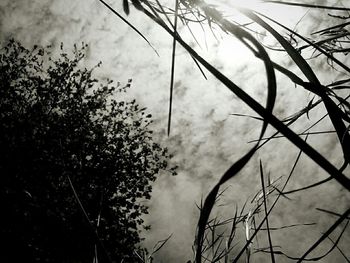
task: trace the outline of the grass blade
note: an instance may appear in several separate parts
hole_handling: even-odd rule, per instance
[[[171,121],[172,108],[173,98],[174,79],[175,71],[175,64],[176,44],[176,38],[177,32],[178,12],[178,4],[179,6],[178,0],[175,0],[175,8],[174,27],[174,34],[172,48],[172,58],[171,71],[170,90],[169,104],[168,123],[168,128],[167,133],[168,137],[170,135]]]
[[[349,209],[340,217],[339,218],[316,242],[300,257],[297,262],[298,263],[302,262],[306,257],[308,255],[316,248],[341,224],[350,214],[350,209]]]
[[[275,260],[274,255],[272,242],[270,230],[268,216],[267,212],[266,195],[264,182],[263,169],[261,161],[260,162],[260,175],[262,187],[263,194],[264,208],[266,221],[266,225],[268,236],[269,248],[270,246],[271,259],[272,263],[275,263]]]
[[[153,255],[161,249],[168,241],[172,236],[172,233],[170,236],[163,240],[157,242],[154,247],[153,250],[152,255]]]
[[[111,12],[117,16],[125,23],[131,28],[147,42],[147,43],[153,50],[157,55],[159,58],[159,53],[157,51],[143,34],[135,27],[122,16],[114,9],[103,0],[97,0],[99,1],[108,8]]]
[[[327,178],[312,184],[304,187],[288,191],[284,192],[281,193],[284,195],[285,195],[308,189],[321,185],[333,179],[331,176],[327,177]],[[339,171],[344,171],[348,164],[346,163],[348,162],[344,162],[341,168],[339,168]]]
[[[317,208],[316,209],[316,210],[327,213],[332,215],[339,216],[337,217],[343,216],[341,214],[331,211],[325,209]],[[350,219],[350,217],[347,217],[347,219]]]
[[[345,254],[333,240],[329,237],[327,238],[334,244],[335,244],[336,247],[341,254],[344,258],[346,261],[346,262],[350,263],[350,260]]]

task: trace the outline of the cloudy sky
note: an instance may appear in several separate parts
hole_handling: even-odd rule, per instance
[[[172,127],[170,137],[166,136],[171,60],[172,38],[140,12],[133,9],[127,19],[147,37],[159,55],[139,36],[97,0],[0,0],[0,40],[5,41],[12,36],[28,47],[36,44],[58,48],[62,41],[68,51],[74,44],[87,43],[89,48],[85,64],[90,67],[102,61],[102,67],[95,72],[99,78],[111,78],[125,84],[130,77],[133,81],[129,95],[135,98],[152,113],[155,120],[153,127],[158,140],[174,155],[172,163],[179,166],[179,174],[175,177],[164,175],[156,182],[150,206],[150,214],[145,220],[152,225],[152,230],[147,234],[145,244],[150,249],[157,241],[173,235],[166,246],[158,253],[157,262],[185,262],[193,257],[192,248],[198,214],[196,206],[230,165],[252,147],[248,142],[257,138],[261,122],[255,119],[235,116],[231,114],[255,114],[206,71],[207,80],[203,77],[193,61],[183,48],[177,48]],[[304,223],[318,223],[312,226],[295,228],[291,231],[282,230],[273,234],[274,242],[291,256],[298,256],[329,227],[336,218],[315,209],[322,208],[341,213],[349,206],[349,194],[333,181],[323,186],[289,196],[291,200],[281,199],[271,220],[273,227]],[[262,63],[238,42],[215,27],[212,34],[207,28],[204,33],[199,25],[192,25],[192,30],[199,43],[194,40],[186,27],[180,27],[181,34],[198,52],[263,105],[266,97],[264,69]],[[261,149],[242,172],[227,184],[228,188],[222,201],[225,206],[216,212],[223,218],[233,216],[236,207],[241,208],[246,200],[251,200],[260,187],[259,170],[259,160],[263,163],[265,172],[274,180],[282,176],[281,185],[288,174],[298,153],[297,149],[284,139],[276,139]],[[260,10],[304,34],[312,32],[334,22],[326,12],[264,4]],[[275,113],[280,119],[289,116],[308,104],[313,97],[300,88],[296,88],[282,76],[277,75],[279,85]],[[326,173],[303,155],[288,189],[295,189],[327,177]],[[329,134],[311,136],[307,141],[339,168],[342,158],[336,136]],[[328,67],[324,59],[310,61],[318,77],[326,84],[342,77],[340,73]],[[310,113],[311,122],[305,118],[292,128],[299,133],[324,114],[324,109],[320,107]],[[274,52],[271,57],[301,75],[283,52]],[[216,2],[230,19],[241,19],[224,0]],[[335,251],[322,262],[345,262],[340,253]],[[331,130],[330,123],[326,120],[315,127],[313,131]],[[348,230],[339,247],[345,249],[350,240],[350,235]],[[267,35],[260,35],[261,40],[270,45],[274,44],[273,39]],[[113,7],[122,13],[121,1],[109,1]],[[325,242],[324,251],[331,246],[331,242]],[[289,262],[284,257],[278,262]],[[247,211],[254,205],[248,203]],[[313,1],[321,4],[326,1]],[[341,4],[339,0],[333,4]],[[239,231],[244,231],[242,225]]]

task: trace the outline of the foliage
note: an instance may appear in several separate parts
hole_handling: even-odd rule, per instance
[[[1,218],[1,236],[3,247],[1,257],[13,262],[23,258],[28,262],[91,262],[93,258],[100,261],[137,262],[136,250],[140,241],[140,227],[147,228],[141,216],[148,213],[148,208],[143,200],[151,198],[152,183],[163,169],[175,174],[175,170],[168,167],[167,161],[169,157],[167,150],[153,141],[150,128],[151,116],[134,101],[117,100],[117,96],[126,91],[131,81],[125,86],[114,86],[111,79],[104,83],[92,77],[93,69],[81,69],[79,65],[84,56],[86,49],[85,45],[80,49],[75,47],[72,59],[61,49],[61,55],[56,59],[50,57],[51,53],[35,46],[32,50],[28,50],[12,39],[8,44],[2,47],[0,57],[0,168],[1,180],[0,197],[3,214]]]

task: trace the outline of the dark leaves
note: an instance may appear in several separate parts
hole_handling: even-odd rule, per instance
[[[126,87],[112,86],[112,81],[101,83],[93,77],[93,70],[77,68],[79,61],[83,58],[86,46],[75,50],[72,57],[65,53],[48,61],[43,59],[48,55],[43,49],[37,48],[30,52],[15,41],[11,41],[0,52],[0,145],[0,172],[2,179],[0,190],[1,204],[6,211],[6,217],[1,218],[0,239],[8,244],[5,250],[12,256],[14,249],[21,252],[26,259],[55,262],[89,262],[93,257],[94,247],[97,243],[101,261],[109,261],[108,257],[117,262],[138,262],[134,252],[141,239],[137,230],[143,224],[142,215],[148,213],[148,208],[141,200],[151,198],[152,184],[160,171],[168,169],[172,175],[175,170],[167,168],[169,155],[166,150],[152,140],[152,131],[147,129],[152,117],[134,101],[118,101],[118,94],[130,86],[130,80]],[[23,250],[15,244],[23,242],[31,246]]]

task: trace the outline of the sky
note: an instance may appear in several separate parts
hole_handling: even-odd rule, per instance
[[[177,49],[171,133],[166,135],[168,113],[172,38],[141,13],[131,7],[131,14],[127,18],[150,42],[157,53],[138,35],[128,26],[96,0],[1,0],[0,5],[0,42],[13,37],[27,47],[37,44],[44,46],[51,45],[56,51],[62,42],[67,50],[83,42],[90,46],[84,64],[89,68],[102,61],[102,66],[95,72],[97,77],[113,79],[125,83],[132,78],[132,86],[128,95],[133,97],[153,115],[155,136],[174,156],[170,163],[179,166],[178,175],[174,178],[163,173],[154,185],[150,208],[150,215],[144,218],[153,228],[146,235],[145,245],[152,250],[153,245],[172,234],[170,240],[156,255],[156,262],[185,262],[193,257],[192,248],[199,212],[196,206],[215,184],[223,173],[240,157],[252,147],[251,140],[258,138],[261,122],[255,119],[235,116],[231,114],[257,115],[205,70],[207,81],[203,76],[187,52],[178,45]],[[290,200],[281,198],[271,219],[273,227],[304,223],[318,223],[312,226],[304,226],[272,233],[273,241],[291,256],[298,256],[335,221],[336,217],[320,212],[315,208],[322,208],[341,213],[349,206],[349,194],[334,181],[322,186],[291,195]],[[194,40],[186,27],[181,26],[179,31],[186,41],[219,69],[263,105],[266,99],[265,74],[262,63],[235,39],[214,27],[212,34],[208,29],[204,32],[197,24],[190,27],[199,43]],[[260,188],[259,161],[263,163],[264,171],[274,180],[281,184],[288,174],[299,151],[283,138],[273,140],[258,152],[240,174],[225,184],[227,188],[220,202],[223,206],[214,209],[219,217],[226,218],[234,215],[235,208],[241,209],[246,201],[251,200]],[[326,26],[333,21],[325,12],[306,9],[263,4],[260,10],[304,34]],[[309,103],[313,96],[288,81],[282,76],[277,74],[278,92],[274,113],[281,119],[294,113]],[[288,189],[294,189],[325,178],[327,174],[302,155]],[[342,158],[336,137],[332,134],[311,136],[307,141],[339,168]],[[309,61],[325,85],[342,77],[342,73],[330,69],[323,59]],[[324,114],[324,109],[320,107],[310,113],[311,121],[306,118],[292,127],[296,131],[301,131]],[[231,19],[245,20],[233,11],[231,2],[221,0],[214,3]],[[271,57],[301,75],[285,54],[280,52],[270,52]],[[336,251],[321,262],[345,262],[340,253]],[[313,129],[318,131],[331,129],[329,121],[323,121]],[[339,246],[345,249],[350,240],[350,234],[348,230]],[[121,1],[108,1],[122,14]],[[273,39],[269,36],[260,35],[264,43],[273,44]],[[255,263],[267,258],[254,255]],[[327,241],[323,247],[324,251],[332,245]],[[290,262],[285,258],[281,257],[278,262]],[[255,205],[249,202],[246,211]],[[238,230],[244,234],[243,224]],[[269,129],[267,134],[272,134],[273,130]],[[263,234],[259,239],[267,239]],[[313,1],[321,4],[326,1]],[[256,2],[251,5],[258,8]],[[341,58],[347,63],[346,57]],[[349,175],[349,169],[344,173]]]

